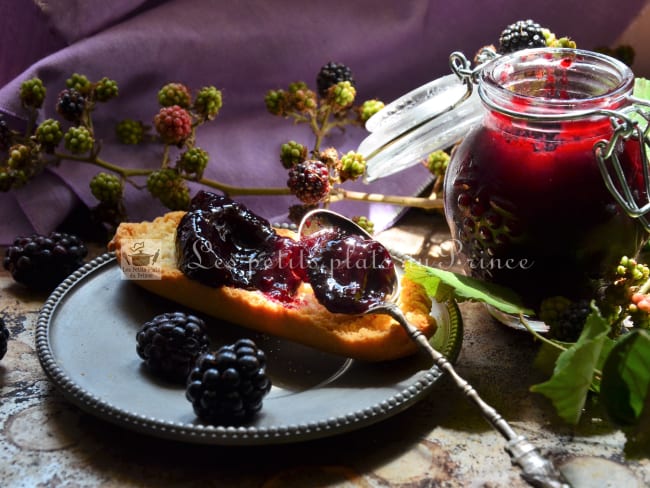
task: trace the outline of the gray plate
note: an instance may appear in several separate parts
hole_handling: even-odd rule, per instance
[[[153,295],[124,279],[113,255],[105,254],[95,259],[75,272],[56,289],[43,306],[37,323],[36,342],[37,353],[43,369],[68,400],[89,413],[126,428],[160,437],[196,443],[235,445],[286,443],[329,436],[366,426],[400,412],[422,398],[441,376],[441,372],[421,355],[384,363],[366,363],[328,354],[284,340],[260,334],[226,323],[215,324],[215,320],[208,317],[214,345],[231,342],[241,337],[252,337],[268,356],[268,371],[274,386],[264,401],[263,409],[254,420],[244,426],[205,425],[195,417],[190,403],[185,399],[183,387],[166,383],[150,375],[135,352],[135,335],[141,324],[160,313],[179,310],[178,305]],[[435,304],[431,311],[440,324],[432,343],[452,360],[456,359],[462,339],[461,319],[456,304]]]

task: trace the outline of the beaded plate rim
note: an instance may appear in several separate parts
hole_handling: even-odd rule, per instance
[[[42,368],[48,377],[63,394],[66,399],[84,411],[102,419],[125,428],[158,437],[193,443],[223,445],[255,445],[291,443],[331,436],[373,424],[400,412],[422,399],[442,376],[442,372],[434,365],[408,384],[401,390],[381,401],[347,413],[313,422],[294,424],[283,424],[269,427],[216,425],[176,422],[143,415],[103,400],[90,391],[80,386],[62,369],[50,343],[49,333],[57,310],[66,296],[84,284],[84,279],[108,266],[117,265],[114,253],[109,252],[92,259],[65,279],[49,296],[41,309],[37,321],[35,339],[36,351]],[[445,324],[446,336],[435,344],[435,335],[431,342],[453,362],[458,357],[462,340],[462,317],[455,301],[444,304],[439,304],[448,317],[449,323]],[[397,259],[404,259],[405,255],[399,255]]]

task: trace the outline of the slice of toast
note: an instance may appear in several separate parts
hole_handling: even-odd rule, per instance
[[[169,212],[151,222],[127,223],[120,224],[108,248],[115,251],[120,266],[127,264],[128,244],[136,240],[155,239],[161,249],[156,263],[161,268],[160,279],[132,280],[138,285],[160,296],[219,319],[307,345],[328,352],[361,360],[378,361],[394,359],[414,353],[417,347],[395,320],[385,315],[351,315],[331,313],[317,301],[309,284],[302,283],[293,301],[287,303],[272,299],[260,291],[225,286],[211,287],[189,278],[178,269],[175,242],[177,225],[185,212]],[[410,322],[428,336],[432,336],[436,329],[435,319],[430,314],[432,303],[422,287],[403,277],[401,283],[400,307]],[[287,233],[291,231],[277,231]]]

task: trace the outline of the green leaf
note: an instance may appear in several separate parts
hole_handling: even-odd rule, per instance
[[[647,330],[636,329],[621,337],[609,355],[604,366],[601,387],[601,400],[611,418],[620,423],[627,425],[635,423],[639,419],[644,407],[650,386],[650,334]],[[650,411],[645,414],[650,415]]]
[[[587,394],[592,385],[596,367],[602,361],[601,356],[604,349],[609,351],[609,347],[603,347],[607,340],[607,335],[610,330],[609,325],[595,307],[588,317],[581,335],[577,342],[559,355],[551,378],[546,382],[532,386],[531,391],[539,393],[547,397],[553,404],[559,417],[570,424],[577,424],[586,400]]]
[[[650,100],[650,80],[643,78],[635,78],[635,80],[633,92],[633,96],[642,99],[646,100]]]
[[[519,314],[532,314],[533,312],[523,306],[519,297],[512,290],[493,284],[484,282],[467,276],[436,268],[429,267],[413,261],[406,261],[405,266],[405,273],[408,278],[424,287],[428,294],[437,300],[442,301],[451,298],[461,301],[467,300],[484,302],[506,313]]]

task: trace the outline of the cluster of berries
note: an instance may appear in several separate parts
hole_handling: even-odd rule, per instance
[[[551,297],[543,301],[540,308],[539,316],[549,327],[549,335],[554,339],[565,342],[575,342],[583,331],[586,321],[592,310],[592,303],[609,322],[612,326],[612,335],[616,336],[620,334],[624,325],[639,328],[650,329],[650,267],[634,259],[624,256],[612,274],[592,300],[582,299],[572,301],[564,297]]]
[[[316,79],[317,91],[312,91],[305,82],[294,82],[286,89],[271,90],[267,94],[265,100],[268,111],[274,115],[292,118],[296,123],[309,123],[316,139],[315,146],[310,152],[306,146],[293,140],[282,144],[280,151],[280,161],[283,167],[288,170],[287,187],[302,203],[290,207],[289,218],[296,223],[308,211],[327,201],[335,190],[335,186],[348,180],[356,180],[365,173],[366,161],[360,153],[351,150],[342,156],[333,146],[321,151],[320,144],[329,131],[336,127],[342,128],[346,125],[362,125],[373,115],[383,108],[384,104],[376,99],[368,100],[359,106],[355,106],[356,90],[353,75],[349,67],[341,63],[329,62],[319,69]]]
[[[215,351],[211,350],[206,324],[201,318],[182,312],[159,314],[143,325],[136,335],[136,351],[151,372],[167,380],[186,385],[186,398],[190,401],[197,416],[208,423],[238,423],[248,420],[262,408],[262,401],[271,388],[271,381],[266,373],[266,356],[251,339],[240,339],[234,343],[222,346]]]
[[[543,47],[553,47],[576,48],[576,43],[568,37],[557,38],[548,28],[544,28],[539,24],[528,18],[528,20],[521,20],[507,26],[500,34],[498,52],[504,54],[513,52],[524,49]]]

